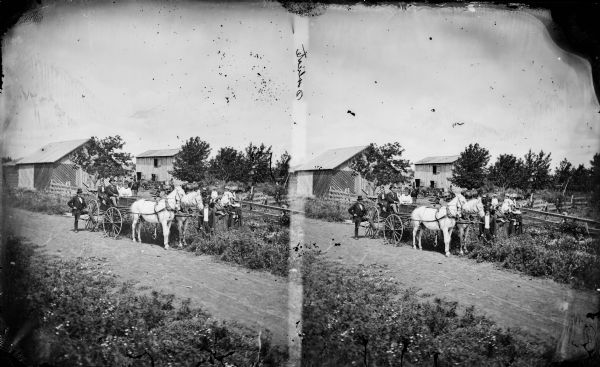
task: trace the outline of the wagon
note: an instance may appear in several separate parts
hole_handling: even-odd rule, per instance
[[[367,221],[363,226],[365,229],[365,234],[367,237],[376,238],[382,236],[386,242],[394,245],[398,245],[402,238],[405,228],[410,226],[412,211],[418,206],[414,204],[395,204],[393,213],[385,214],[387,213],[381,211],[378,205],[371,206],[368,210],[367,215]]]
[[[138,197],[119,197],[117,206],[111,206],[104,204],[100,199],[91,199],[88,204],[88,219],[87,217],[85,228],[91,231],[97,230],[101,227],[105,234],[109,237],[116,238],[121,232],[124,224],[131,224],[132,220],[130,210],[130,205],[138,199]]]

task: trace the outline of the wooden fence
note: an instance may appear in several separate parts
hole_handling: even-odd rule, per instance
[[[326,201],[327,200],[342,202],[346,203],[355,201],[357,197],[357,195],[349,192],[350,191],[344,191],[336,190],[332,188],[331,187],[328,193],[325,197]]]
[[[583,224],[589,234],[593,234],[596,235],[600,234],[600,222],[592,219],[577,217],[555,213],[548,211],[544,211],[528,208],[519,208],[524,212],[523,217],[534,221],[552,224],[557,225],[569,221],[581,223]]]
[[[566,210],[581,207],[587,206],[590,200],[590,197],[582,196],[577,197],[571,196],[569,200],[562,203],[562,210]],[[555,203],[545,201],[541,199],[534,199],[532,205],[530,200],[531,209],[542,211],[554,212],[558,211]]]
[[[49,186],[46,190],[47,192],[55,194],[70,195],[72,195],[76,194],[77,188],[77,187],[56,182],[52,180]]]

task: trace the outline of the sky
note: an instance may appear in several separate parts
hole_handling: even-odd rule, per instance
[[[479,6],[458,7],[330,6],[319,16],[300,19],[273,2],[219,4],[183,2],[74,4],[44,6],[41,21],[22,21],[3,40],[3,156],[24,157],[48,142],[118,134],[126,140],[125,150],[137,154],[149,149],[178,148],[188,137],[199,136],[210,143],[214,151],[226,145],[241,149],[250,142],[271,144],[276,155],[291,151],[296,165],[330,148],[399,141],[405,149],[403,156],[413,162],[428,156],[459,154],[470,143],[478,143],[490,151],[493,162],[499,154],[523,155],[529,150],[551,152],[554,166],[565,157],[575,164],[588,164],[594,154],[600,151],[600,106],[594,93],[589,62],[554,45],[544,25],[550,15],[543,11],[509,11]],[[305,48],[302,109],[296,99],[298,76],[297,47]]]

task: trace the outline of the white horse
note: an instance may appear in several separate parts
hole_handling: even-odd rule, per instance
[[[445,246],[445,256],[450,257],[450,242],[451,234],[456,224],[456,219],[460,217],[461,213],[462,207],[466,200],[462,195],[457,195],[449,203],[439,208],[434,208],[423,206],[417,207],[411,214],[411,218],[413,226],[413,248],[416,249],[415,245],[417,233],[419,234],[418,241],[419,249],[422,250],[421,241],[422,229],[436,230],[441,230],[443,234]]]
[[[201,212],[204,208],[201,192],[202,191],[198,190],[187,193],[181,200],[181,210],[185,211],[189,209],[197,209]],[[186,230],[189,218],[188,216],[176,216],[175,220],[177,223],[179,242],[179,247],[181,248],[185,242],[185,230]]]
[[[462,214],[464,218],[466,218],[472,215],[478,215],[480,219],[485,217],[485,212],[483,203],[480,196],[479,198],[472,199],[466,202],[462,207]],[[467,252],[466,243],[466,239],[468,232],[470,228],[470,223],[465,223],[460,221],[457,224],[457,228],[459,232],[460,246],[460,252],[461,256],[464,252]]]
[[[140,244],[141,242],[141,220],[162,225],[165,250],[169,248],[168,242],[171,224],[175,217],[175,212],[181,209],[181,200],[186,192],[178,185],[173,191],[164,198],[159,200],[158,202],[142,199],[136,201],[131,205],[130,210],[132,217],[132,239],[136,243],[136,231]]]

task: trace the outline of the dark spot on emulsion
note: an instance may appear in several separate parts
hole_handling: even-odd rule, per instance
[[[350,110],[348,110],[347,113],[353,115],[351,116],[355,116],[355,113]]]
[[[431,112],[435,112],[435,108],[433,108],[432,107]]]
[[[429,40],[432,40],[432,37],[429,37]]]

